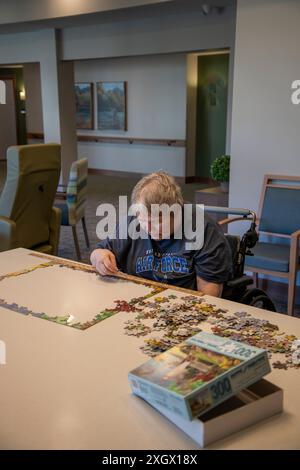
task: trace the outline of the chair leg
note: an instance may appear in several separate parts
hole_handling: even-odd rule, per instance
[[[72,225],[72,230],[73,234],[74,242],[75,247],[78,261],[81,261],[81,255],[78,240],[76,229],[76,226],[74,225]]]
[[[288,281],[288,306],[287,311],[288,315],[289,315],[293,316],[294,310],[295,295],[296,287],[296,273],[290,273]]]
[[[87,247],[88,249],[90,246],[89,240],[86,224],[84,215],[81,220],[82,221],[82,225],[84,234]]]
[[[291,240],[290,253],[289,271],[288,284],[288,307],[287,311],[288,315],[293,315],[294,311],[295,293],[296,287],[297,271],[299,254],[298,253],[298,238],[293,236]]]

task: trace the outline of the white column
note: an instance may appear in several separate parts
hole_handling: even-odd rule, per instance
[[[59,57],[60,43],[60,37],[55,30],[49,30],[49,34],[45,49],[44,55],[40,62],[41,78],[42,105],[43,109],[44,135],[45,143],[50,142],[56,142],[62,144],[62,183],[65,184],[68,180],[69,171],[72,162],[77,159],[77,143],[75,117],[74,75],[73,62],[62,62]]]

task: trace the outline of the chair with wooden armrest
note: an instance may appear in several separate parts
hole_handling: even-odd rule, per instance
[[[222,296],[228,299],[260,308],[263,308],[272,311],[276,311],[275,305],[266,293],[260,289],[251,287],[247,287],[254,283],[252,278],[244,274],[245,256],[252,256],[252,251],[258,240],[258,235],[256,229],[256,212],[246,209],[233,209],[225,207],[207,206],[203,206],[206,213],[216,213],[219,215],[227,215],[225,219],[218,221],[219,225],[227,225],[233,222],[240,221],[250,221],[250,228],[244,233],[242,237],[229,234],[225,234],[230,246],[232,252],[233,274],[233,278],[225,283]],[[228,215],[233,215],[233,217],[228,217]]]
[[[259,207],[259,227],[260,241],[253,251],[254,256],[246,258],[245,269],[253,272],[256,277],[260,274],[270,275],[276,277],[287,279],[288,283],[288,304],[287,313],[293,316],[294,308],[297,274],[300,268],[299,248],[300,232],[300,176],[265,175],[263,183]]]

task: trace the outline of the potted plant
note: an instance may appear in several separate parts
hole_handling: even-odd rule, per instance
[[[230,156],[228,155],[223,155],[215,159],[211,166],[211,175],[213,179],[219,182],[221,186],[221,190],[224,192],[228,192],[229,186],[230,163]]]

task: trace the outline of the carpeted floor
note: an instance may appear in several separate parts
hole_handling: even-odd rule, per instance
[[[90,252],[97,246],[98,240],[96,234],[96,226],[99,219],[96,215],[96,210],[99,204],[104,203],[111,203],[118,207],[118,195],[125,195],[130,196],[132,188],[138,180],[138,178],[127,178],[107,176],[89,175],[88,180],[88,196],[86,208],[86,221],[90,242],[90,250],[86,246],[82,227],[80,223],[77,226],[77,230],[82,258],[82,261],[89,262]],[[59,256],[70,259],[76,259],[76,255],[71,227],[61,227],[59,252]],[[275,285],[270,285],[266,288],[265,284],[264,287],[276,305],[277,311],[286,313],[286,300],[287,296],[285,293],[286,287],[278,289]],[[182,186],[183,195],[185,200],[190,201],[194,201],[194,191],[202,187],[201,184],[196,183],[194,184],[186,184]],[[0,193],[2,190],[6,176],[6,166],[4,162],[0,162]],[[300,317],[300,289],[298,288],[295,313]]]

